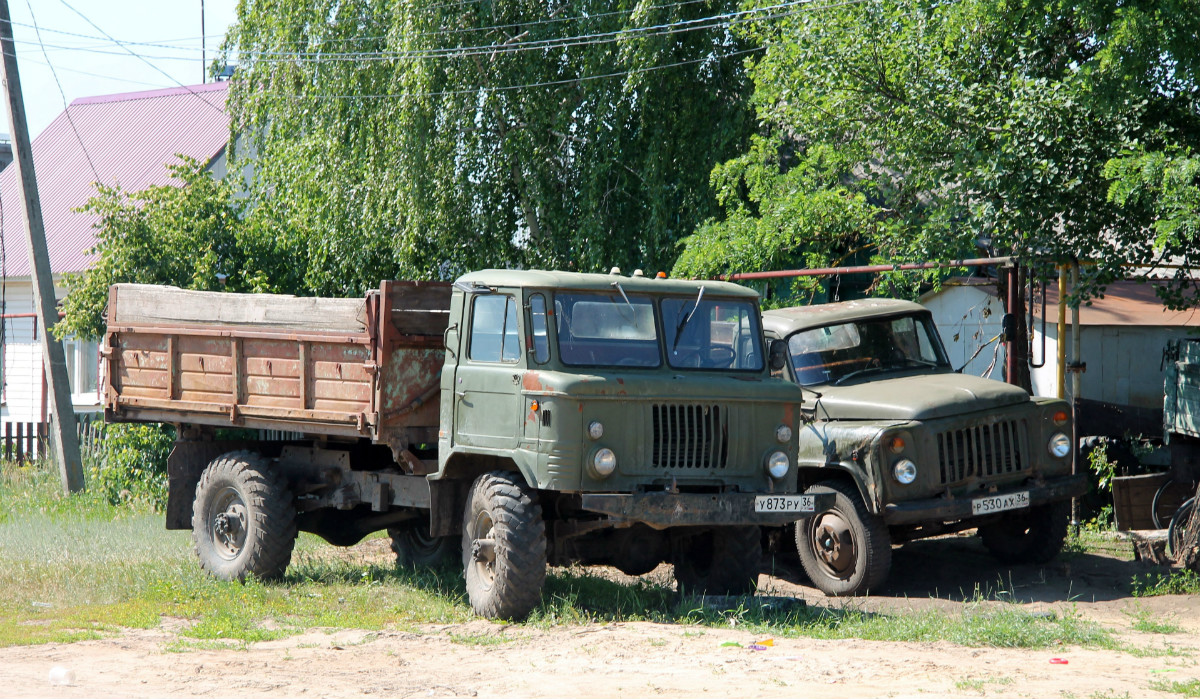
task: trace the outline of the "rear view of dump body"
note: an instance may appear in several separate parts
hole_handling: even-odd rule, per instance
[[[401,563],[462,560],[472,605],[485,616],[523,616],[538,600],[546,563],[612,564],[633,575],[647,572],[665,560],[674,563],[680,586],[722,594],[751,590],[758,575],[759,525],[794,522],[832,497],[796,494],[796,433],[801,394],[796,386],[769,376],[755,292],[731,284],[540,271],[488,270],[467,275],[454,284],[386,282],[362,299],[320,299],[204,292],[120,284],[110,290],[104,386],[108,420],[175,423],[180,435],[169,461],[168,528],[192,530],[202,565],[219,577],[277,576],[287,567],[296,530],[313,532],[337,545],[351,545],[373,530],[388,529]],[[272,430],[279,439],[266,442],[247,430]]]

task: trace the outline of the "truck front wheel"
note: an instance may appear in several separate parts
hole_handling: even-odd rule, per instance
[[[485,617],[520,620],[525,617],[540,600],[547,564],[545,527],[541,509],[532,490],[525,485],[519,473],[496,471],[478,476],[470,492],[464,516],[462,558],[468,597],[475,612]]]
[[[430,534],[429,516],[425,515],[405,522],[387,530],[391,540],[391,547],[396,556],[397,566],[422,568],[429,567],[441,567],[457,559],[458,538],[452,536],[436,537]]]
[[[683,535],[673,541],[672,561],[674,566],[674,573],[680,592],[691,594],[730,595],[744,595],[753,594],[757,586],[761,561],[761,534],[758,526],[725,526]]]
[[[297,534],[296,515],[292,496],[283,477],[269,461],[254,452],[230,452],[213,460],[205,469],[197,485],[193,507],[192,532],[195,549],[202,568],[217,578],[227,580],[243,580],[250,575],[263,579],[280,578],[288,566]]]
[[[826,481],[807,488],[806,494],[832,493],[836,496],[834,506],[796,524],[796,546],[803,567],[814,586],[829,596],[850,596],[864,594],[882,584],[889,574],[891,561],[891,543],[887,527],[879,516],[871,514],[854,486],[840,481]]]
[[[979,527],[978,531],[983,544],[997,560],[1007,564],[1041,564],[1052,560],[1061,550],[1066,538],[1070,515],[1069,501],[1060,501],[1013,513],[996,523]]]

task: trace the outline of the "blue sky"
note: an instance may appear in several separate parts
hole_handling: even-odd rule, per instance
[[[82,97],[200,84],[204,75],[201,57],[201,4],[204,10],[207,53],[210,63],[235,15],[236,0],[47,0],[8,0],[30,133],[35,138],[65,108],[63,104]],[[11,125],[2,116],[0,132],[10,133]],[[33,26],[35,20],[41,31],[41,46]],[[50,68],[55,68],[61,91]]]

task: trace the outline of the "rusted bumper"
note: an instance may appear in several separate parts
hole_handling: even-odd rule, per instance
[[[813,510],[805,512],[757,512],[755,505],[757,495],[740,493],[708,494],[656,492],[633,494],[582,494],[581,509],[591,512],[605,514],[618,521],[644,524],[656,529],[680,526],[760,525],[781,525],[796,521],[833,506],[835,499],[834,494],[821,494],[813,496]]]
[[[1088,489],[1087,476],[1080,474],[1048,478],[1040,485],[1031,483],[1008,488],[992,493],[980,493],[971,497],[965,496],[951,499],[933,498],[884,505],[883,517],[887,525],[913,524],[935,521],[954,521],[968,519],[974,516],[972,512],[972,501],[977,498],[1024,492],[1029,492],[1029,506],[1034,507],[1083,495]]]

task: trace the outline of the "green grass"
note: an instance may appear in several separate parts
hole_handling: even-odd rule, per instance
[[[221,582],[204,575],[195,561],[189,533],[163,529],[162,515],[138,505],[111,506],[89,495],[65,497],[58,492],[56,477],[44,469],[5,467],[0,476],[0,577],[0,646],[72,641],[114,635],[122,628],[153,628],[168,620],[180,637],[167,649],[176,652],[206,648],[239,648],[316,629],[418,629],[421,624],[461,623],[473,619],[459,573],[398,569],[389,564],[352,564],[333,555],[334,548],[303,534],[282,582]],[[534,629],[576,624],[645,621],[701,627],[730,628],[782,638],[861,639],[918,642],[946,641],[973,647],[1050,648],[1062,645],[1122,649],[1110,633],[1069,610],[1053,614],[1026,612],[1022,606],[976,598],[955,615],[937,611],[869,613],[850,603],[825,606],[781,605],[750,597],[734,601],[731,608],[710,606],[692,598],[680,598],[668,586],[644,580],[622,585],[579,568],[550,570],[542,600],[523,626]],[[451,636],[452,642],[469,645],[503,644],[513,639],[495,634]]]
[[[1200,594],[1200,575],[1190,569],[1184,569],[1176,572],[1166,573],[1151,572],[1143,576],[1134,575],[1131,584],[1131,594],[1135,597],[1145,597],[1167,595],[1189,595]]]
[[[1189,681],[1156,681],[1150,685],[1150,689],[1157,691],[1178,694],[1187,697],[1200,697],[1200,680],[1191,680]]]
[[[1149,611],[1141,607],[1139,602],[1131,609],[1124,610],[1123,613],[1131,619],[1131,628],[1136,631],[1147,633],[1164,634],[1180,633],[1181,629],[1177,624],[1155,618]]]

